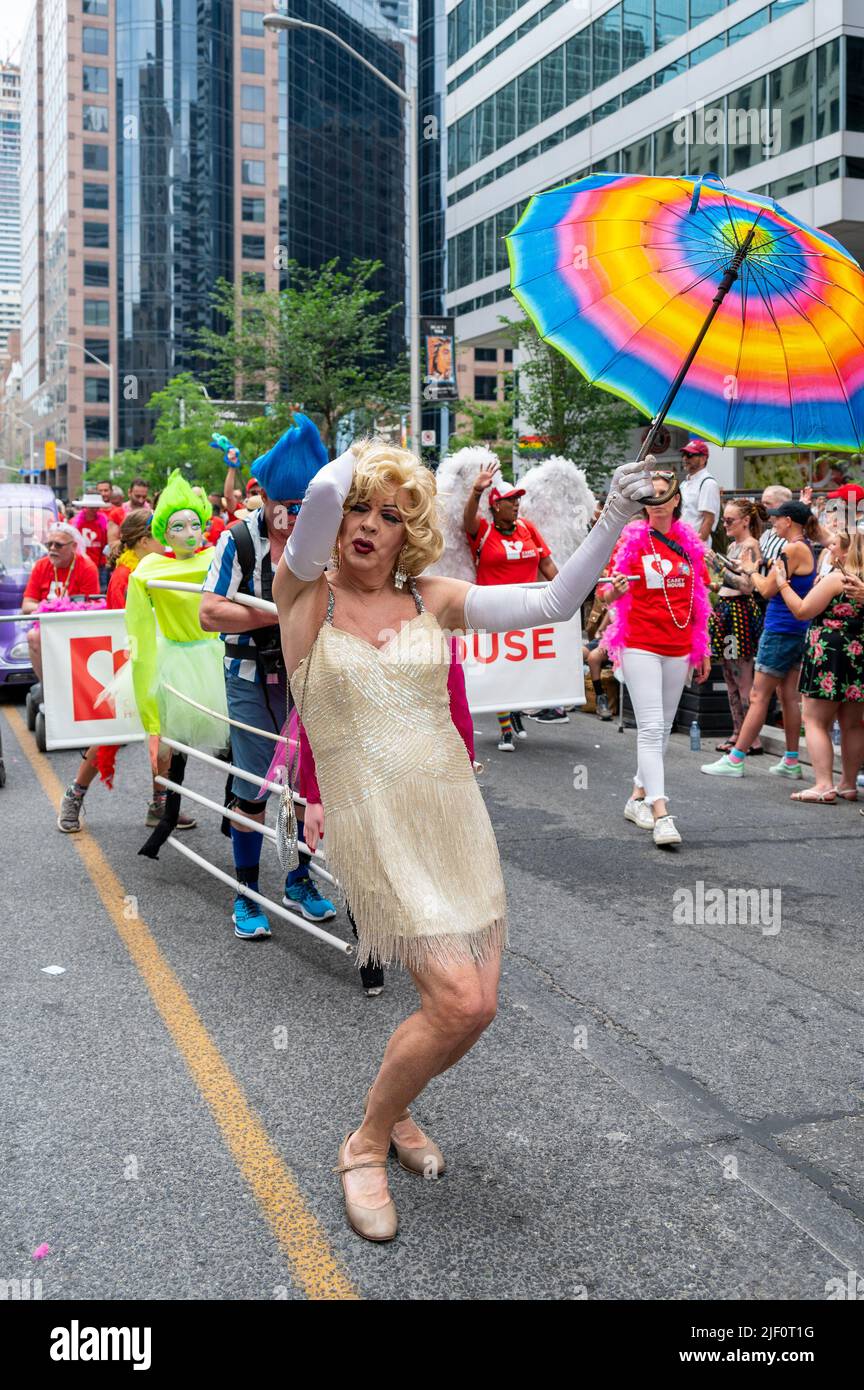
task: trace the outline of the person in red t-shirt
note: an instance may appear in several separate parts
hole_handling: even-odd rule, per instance
[[[97,567],[101,580],[106,567],[106,558],[105,551],[108,541],[108,524],[100,494],[88,494],[82,501],[82,509],[74,516],[73,523],[83,537],[87,555]]]
[[[476,477],[463,514],[463,523],[477,570],[476,582],[479,586],[507,583],[534,583],[540,577],[551,580],[558,572],[549,549],[537,528],[519,517],[519,505],[525,489],[492,487],[489,498],[492,521],[477,516],[479,503],[500,465],[482,471]],[[519,712],[507,711],[497,713],[500,730],[498,748],[502,751],[515,751],[514,735],[524,739],[525,733]],[[547,722],[566,722],[568,717],[563,711],[544,711],[537,714]]]
[[[22,612],[34,613],[41,603],[49,600],[79,595],[99,597],[100,592],[99,571],[84,552],[83,539],[77,529],[69,523],[57,522],[49,529],[45,543],[48,554],[36,561],[31,571],[22,601]],[[42,678],[41,641],[38,627],[28,630],[28,643],[31,663],[41,683]]]
[[[657,846],[679,845],[682,839],[669,813],[665,793],[664,756],[678,704],[689,672],[695,670],[700,684],[710,673],[708,574],[704,559],[705,545],[693,529],[680,521],[681,499],[678,495],[666,503],[646,509],[646,519],[633,521],[626,526],[610,563],[611,582],[598,584],[598,594],[612,607],[613,619],[605,635],[606,648],[620,664],[636,716],[638,765],[632,793],[625,806],[625,817],[641,828],[651,829]],[[665,491],[669,474],[653,473],[655,492]]]

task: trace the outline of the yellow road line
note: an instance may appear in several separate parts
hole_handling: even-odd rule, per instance
[[[294,1176],[284,1163],[209,1034],[182,985],[162,953],[146,923],[133,912],[127,917],[129,898],[96,842],[85,832],[69,837],[147,988],[233,1156],[289,1262],[295,1280],[309,1298],[319,1300],[355,1300],[361,1298],[341,1266],[317,1220],[307,1206]],[[51,804],[57,809],[65,791],[47,759],[38,753],[17,708],[4,708],[6,719]]]

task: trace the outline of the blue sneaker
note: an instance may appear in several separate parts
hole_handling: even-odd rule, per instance
[[[286,886],[282,904],[289,908],[298,908],[306,919],[317,923],[336,917],[336,908],[332,902],[321,895],[311,877],[307,875]]]
[[[237,894],[234,901],[233,920],[235,927],[235,936],[241,939],[269,938],[271,934],[270,925],[260,906],[244,895]]]

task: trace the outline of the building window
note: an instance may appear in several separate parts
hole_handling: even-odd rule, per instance
[[[804,170],[771,183],[771,196],[776,199],[781,199],[813,187],[816,181],[816,171],[810,167]]]
[[[591,84],[591,57],[590,26],[568,40],[565,46],[565,74],[566,98],[568,105],[585,96],[589,91]]]
[[[83,186],[83,205],[85,209],[94,210],[109,210],[109,184],[85,182]]]
[[[241,181],[247,184],[259,186],[264,186],[265,182],[265,170],[264,161],[243,159],[241,162]]]
[[[622,151],[621,162],[621,173],[628,174],[652,175],[652,136],[649,135],[642,140],[629,145]]]
[[[84,383],[85,387],[84,399],[87,404],[108,404],[110,400],[109,380],[105,377],[93,377],[87,376]]]
[[[84,304],[84,320],[85,324],[96,326],[109,326],[110,301],[102,299],[97,300],[85,299]]]
[[[84,14],[108,16],[108,0],[83,0],[82,8]]]
[[[769,6],[765,7],[749,17],[730,27],[728,31],[728,43],[732,44],[752,34],[769,22]]]
[[[477,401],[497,401],[497,377],[491,374],[474,376],[474,396]]]
[[[592,68],[593,84],[595,88],[617,76],[621,69],[621,3],[596,20],[591,26],[593,57]]]
[[[847,54],[846,63],[847,68],[846,79],[846,115],[845,128],[852,131],[864,131],[864,38],[847,36],[845,41]]]
[[[724,9],[730,0],[690,0],[690,28]]]
[[[248,111],[265,111],[265,90],[263,86],[248,84],[241,84],[241,109]]]
[[[263,15],[258,12],[247,10],[241,10],[241,33],[245,35],[264,35]]]
[[[796,148],[813,140],[813,110],[812,97],[815,73],[814,52],[812,51],[770,73],[770,130],[764,130],[762,136],[767,153],[774,154]]]
[[[817,49],[816,116],[816,139],[834,133],[840,129],[840,39],[835,39]]]
[[[685,33],[688,26],[688,0],[655,0],[655,47],[660,47]]]
[[[100,262],[84,261],[84,287],[109,288],[109,262]]]
[[[108,441],[110,438],[109,419],[107,414],[103,416],[84,415],[85,435],[88,440],[103,440]]]
[[[259,149],[264,148],[265,140],[265,129],[263,124],[251,122],[241,122],[241,137],[240,142],[242,146]]]
[[[263,223],[265,220],[265,198],[243,196],[241,204],[241,214],[242,220]]]
[[[681,122],[676,123],[656,132],[654,138],[654,150],[655,166],[654,173],[658,176],[673,176],[685,173],[686,155],[686,146],[681,143]]]
[[[109,168],[109,148],[107,144],[96,145],[85,143],[83,147],[83,164],[85,170],[107,172]]]
[[[516,138],[516,83],[515,79],[498,91],[495,98],[496,108],[496,120],[497,140],[498,148]]]
[[[265,277],[264,272],[244,270],[241,275],[242,290],[246,293],[262,293],[265,289]],[[245,318],[248,327],[248,313]]]
[[[244,73],[263,75],[265,71],[265,50],[261,48],[253,48],[243,47],[241,51],[241,68]]]
[[[512,364],[513,360],[513,348],[508,348],[503,351],[503,358],[504,362],[508,364]]]
[[[92,353],[106,363],[110,362],[109,352],[110,348],[108,339],[101,339],[85,338],[84,346]]]
[[[107,54],[109,50],[109,37],[107,28],[91,26],[83,26],[82,48],[85,53],[100,54]]]
[[[564,72],[564,49],[563,44],[545,57],[540,64],[540,83],[541,87],[540,106],[540,120],[543,121],[555,115],[565,107]]]
[[[474,358],[475,362],[497,362],[497,350],[493,347],[476,347],[474,350]]]
[[[83,87],[85,92],[99,93],[103,94],[109,92],[109,77],[108,70],[104,67],[84,65],[83,70]]]
[[[538,123],[539,117],[539,64],[535,64],[517,78],[517,129],[519,134],[525,133]]]
[[[241,239],[242,243],[241,255],[245,259],[250,259],[263,260],[265,257],[265,240],[263,236],[244,234]]]
[[[622,67],[625,69],[650,55],[653,50],[653,0],[624,0],[622,15]],[[691,15],[698,4],[698,0],[691,0]],[[727,0],[719,0],[719,5],[724,5]],[[698,22],[691,18],[691,24]],[[706,4],[713,0],[704,0]]]
[[[727,152],[727,169],[729,176],[764,159],[763,142],[766,124],[765,116],[770,114],[767,108],[765,78],[761,77],[729,94],[727,98],[726,129],[728,145]]]
[[[108,133],[108,110],[106,106],[88,104],[83,106],[83,129],[89,132]]]
[[[106,222],[84,221],[84,247],[104,249],[109,249],[109,224]]]

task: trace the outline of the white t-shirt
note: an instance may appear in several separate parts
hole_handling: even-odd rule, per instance
[[[685,478],[680,485],[682,504],[681,520],[698,532],[701,522],[700,513],[704,511],[711,512],[713,516],[711,534],[716,529],[721,509],[721,501],[719,485],[704,467],[693,475]]]

